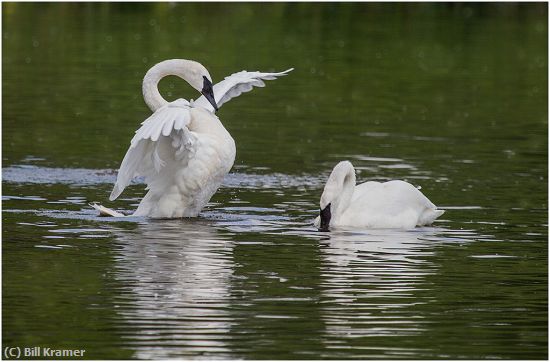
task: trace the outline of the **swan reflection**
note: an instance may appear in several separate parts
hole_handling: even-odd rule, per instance
[[[400,336],[412,336],[421,334],[427,330],[427,323],[416,310],[426,304],[435,301],[425,277],[438,272],[438,267],[430,258],[438,244],[452,240],[444,236],[449,230],[434,228],[420,228],[411,231],[395,230],[371,230],[364,232],[338,231],[332,232],[324,239],[320,240],[323,270],[322,295],[322,312],[325,328],[327,348],[339,349],[348,348],[365,348],[365,344],[361,337]],[[380,357],[392,355],[396,357],[403,356],[412,351],[405,348],[386,350],[381,345],[375,344],[368,349],[379,350]],[[370,351],[364,356],[372,358],[375,351]]]
[[[164,220],[139,224],[137,230],[120,232],[117,238],[120,247],[116,258],[115,277],[118,282],[126,286],[126,293],[119,296],[118,304],[129,304],[121,308],[120,314],[124,317],[126,325],[125,336],[136,352],[134,357],[140,359],[158,359],[189,355],[207,357],[211,355],[219,356],[229,355],[227,340],[232,323],[232,319],[228,312],[230,280],[233,274],[232,245],[229,236],[198,220]]]

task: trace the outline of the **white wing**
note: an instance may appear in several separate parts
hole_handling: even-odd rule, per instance
[[[237,97],[243,93],[251,91],[255,87],[265,87],[263,80],[273,80],[280,76],[288,75],[286,74],[294,69],[292,68],[285,71],[277,73],[267,73],[242,71],[231,75],[227,77],[222,81],[214,85],[213,89],[216,102],[218,108],[231,99]],[[203,95],[194,102],[194,106],[199,106],[212,112],[215,110]]]
[[[116,183],[110,196],[111,202],[117,198],[136,176],[146,176],[146,181],[159,172],[161,168],[166,165],[160,154],[171,154],[180,159],[192,146],[196,138],[187,128],[191,118],[187,100],[179,99],[160,108],[142,123],[142,126],[138,129],[122,162],[119,170]],[[166,152],[167,147],[172,149]]]

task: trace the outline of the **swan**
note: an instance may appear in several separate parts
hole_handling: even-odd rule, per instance
[[[320,200],[320,214],[313,223],[322,231],[327,231],[331,228],[346,227],[411,229],[417,226],[429,225],[436,219],[443,214],[444,210],[438,210],[436,206],[414,186],[404,181],[394,180],[382,183],[371,181],[356,185],[355,169],[349,161],[341,161],[335,166],[328,179]]]
[[[266,86],[263,80],[270,80],[287,74],[292,68],[280,73],[267,73],[242,71],[227,77],[222,81],[213,86],[211,76],[205,67],[196,61],[181,59],[173,59],[160,62],[149,69],[144,78],[142,88],[144,100],[153,113],[136,132],[124,157],[118,172],[117,179],[109,198],[113,202],[130,183],[134,177],[144,176],[148,191],[132,216],[142,216],[154,218],[176,218],[197,216],[220,186],[224,177],[231,170],[236,154],[235,141],[214,113],[226,102],[253,88]],[[170,102],[166,101],[159,93],[158,84],[161,79],[170,75],[178,76],[203,95],[195,101],[180,99]],[[123,214],[98,204],[90,204],[104,216],[123,217]]]

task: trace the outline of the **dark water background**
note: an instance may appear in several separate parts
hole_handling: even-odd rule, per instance
[[[242,4],[2,3],[2,119],[2,346],[36,346],[86,349],[87,358],[404,359],[546,359],[548,355],[548,141],[547,4],[308,4],[302,3]],[[101,219],[86,204],[95,200],[120,210],[133,211],[144,193],[142,184],[132,185],[114,204],[107,201],[119,165],[135,129],[150,114],[141,97],[141,78],[152,64],[172,57],[198,60],[208,68],[215,81],[239,70],[276,71],[294,67],[293,73],[231,101],[218,112],[221,119],[238,144],[234,169],[199,218],[191,220]],[[332,167],[343,158],[355,164],[359,181],[401,178],[421,187],[426,196],[448,211],[434,226],[410,231],[350,231],[319,233],[312,226],[323,185]],[[169,78],[161,81],[161,92],[170,99],[198,97],[182,80]]]

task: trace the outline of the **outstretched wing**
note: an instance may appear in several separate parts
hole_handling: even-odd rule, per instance
[[[122,162],[117,176],[117,180],[110,196],[111,202],[117,198],[136,176],[145,176],[146,180],[159,172],[161,168],[165,166],[164,156],[168,154],[172,157],[180,157],[190,149],[195,141],[195,136],[189,131],[187,127],[191,120],[191,116],[187,101],[177,100],[160,108],[142,123],[142,126],[138,129]]]
[[[218,108],[231,99],[237,97],[243,93],[251,91],[255,87],[265,87],[263,80],[273,80],[280,76],[284,76],[289,72],[293,70],[293,67],[285,71],[277,73],[267,73],[242,71],[231,75],[227,77],[222,81],[214,85],[213,89],[216,102]],[[204,108],[212,112],[215,111],[213,107],[203,95],[194,102],[194,105]]]

